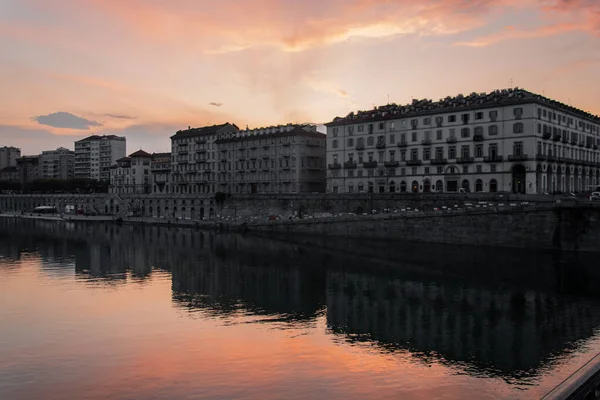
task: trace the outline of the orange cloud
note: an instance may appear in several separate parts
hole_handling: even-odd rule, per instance
[[[505,30],[490,35],[477,38],[470,41],[455,43],[455,46],[480,47],[483,47],[498,43],[502,41],[513,39],[522,39],[541,38],[580,29],[579,25],[570,23],[568,24],[563,24],[546,26],[536,29],[522,29],[512,26],[506,27]]]

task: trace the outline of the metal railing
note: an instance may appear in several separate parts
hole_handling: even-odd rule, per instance
[[[600,400],[600,354],[597,355],[576,371],[560,384],[541,399],[543,400],[580,400]]]

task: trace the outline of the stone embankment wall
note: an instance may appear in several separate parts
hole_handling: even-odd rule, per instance
[[[300,220],[282,220],[257,223],[247,226],[250,231],[288,235],[310,235],[314,237],[346,237],[378,239],[384,241],[411,241],[453,244],[493,246],[574,251],[600,252],[600,208],[587,204],[583,206],[557,206],[549,205],[524,208],[467,210],[456,212],[430,212],[391,214]]]

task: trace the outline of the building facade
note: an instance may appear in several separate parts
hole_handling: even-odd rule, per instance
[[[402,106],[390,104],[367,111],[353,112],[342,118],[337,117],[327,125],[327,190],[331,192],[350,193],[355,192],[454,192],[458,191],[536,193],[580,192],[600,183],[600,118],[580,110],[519,88],[464,96],[448,97],[437,102],[429,100],[414,100],[412,104]]]
[[[171,153],[153,153],[151,159],[152,192],[155,193],[170,193],[172,189],[171,186]]]
[[[55,150],[43,151],[40,157],[40,178],[45,179],[60,179],[65,180],[74,178],[74,165],[75,153],[72,151],[61,147]]]
[[[7,182],[18,182],[18,170],[16,166],[11,166],[0,169],[0,181]]]
[[[74,175],[77,178],[90,179],[104,181],[109,181],[111,166],[115,164],[118,160],[126,156],[126,138],[113,135],[94,135],[75,142],[75,152]]]
[[[289,125],[277,126],[219,134],[218,146],[217,185],[219,191],[229,193],[282,193],[325,192],[326,162],[326,135],[318,132],[313,125]]]
[[[152,189],[151,166],[152,155],[142,150],[140,150],[127,157],[121,158],[110,168],[110,178],[109,193],[122,194],[150,194]]]
[[[11,147],[3,146],[5,147],[0,147],[0,170],[1,170],[7,167],[16,167],[16,162],[17,158],[21,157],[21,151],[19,148]]]
[[[237,132],[239,130],[237,126],[229,123],[224,124],[195,128],[179,131],[171,137],[172,150],[171,173],[172,193],[216,193],[218,189],[217,181],[218,151],[216,142],[219,137]]]
[[[17,166],[17,173],[18,179],[21,184],[34,181],[40,178],[40,171],[39,166],[40,156],[22,156],[16,160]]]

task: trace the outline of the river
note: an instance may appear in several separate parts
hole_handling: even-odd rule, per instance
[[[0,218],[0,399],[366,399],[540,398],[600,351],[600,290],[594,258],[517,250],[309,238],[290,242],[272,238],[220,234],[181,228],[73,223]]]

